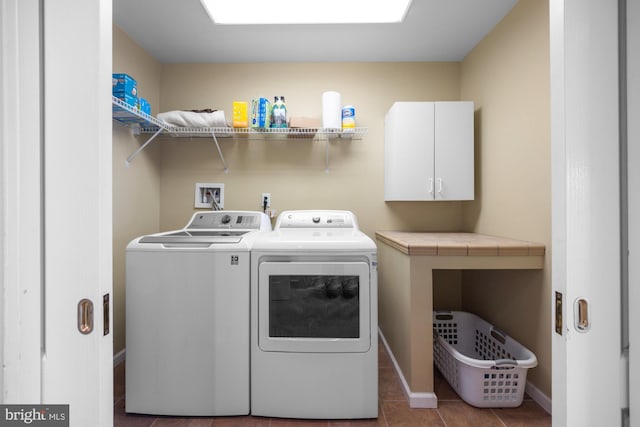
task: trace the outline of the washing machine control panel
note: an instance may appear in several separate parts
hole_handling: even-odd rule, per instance
[[[213,211],[209,212],[197,212],[192,218],[190,223],[184,228],[191,229],[260,229],[262,221],[261,216],[262,214],[258,212],[236,212]]]

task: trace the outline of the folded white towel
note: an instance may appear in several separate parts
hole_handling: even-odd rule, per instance
[[[197,112],[176,110],[157,114],[157,118],[171,126],[195,128],[224,127],[228,127],[223,110],[219,110],[211,113],[203,112]]]

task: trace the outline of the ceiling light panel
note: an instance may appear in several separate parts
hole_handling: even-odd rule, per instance
[[[201,0],[202,4],[214,23],[226,25],[261,24],[331,24],[376,23],[393,23],[402,22],[408,10],[412,0],[279,0],[275,1],[261,0]]]

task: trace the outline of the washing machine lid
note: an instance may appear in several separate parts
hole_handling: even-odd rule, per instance
[[[262,231],[271,231],[271,225],[267,216],[263,212],[247,211],[201,211],[193,214],[188,224],[183,229],[154,234],[141,237],[136,243],[149,244],[161,244],[165,246],[206,246],[214,244],[239,244],[247,234]]]
[[[161,234],[145,236],[138,241],[141,243],[178,244],[222,244],[239,243],[244,235],[251,231],[223,230],[179,230],[181,231],[170,232]]]

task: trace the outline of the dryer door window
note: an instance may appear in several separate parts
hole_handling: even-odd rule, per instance
[[[345,338],[356,339],[360,337],[359,324],[359,277],[351,275],[332,276],[328,275],[271,275],[269,279],[269,337],[276,338]]]
[[[368,264],[361,262],[302,263],[298,262],[267,262],[260,265],[259,301],[259,343],[262,350],[306,352],[367,351],[370,345],[369,274]]]

